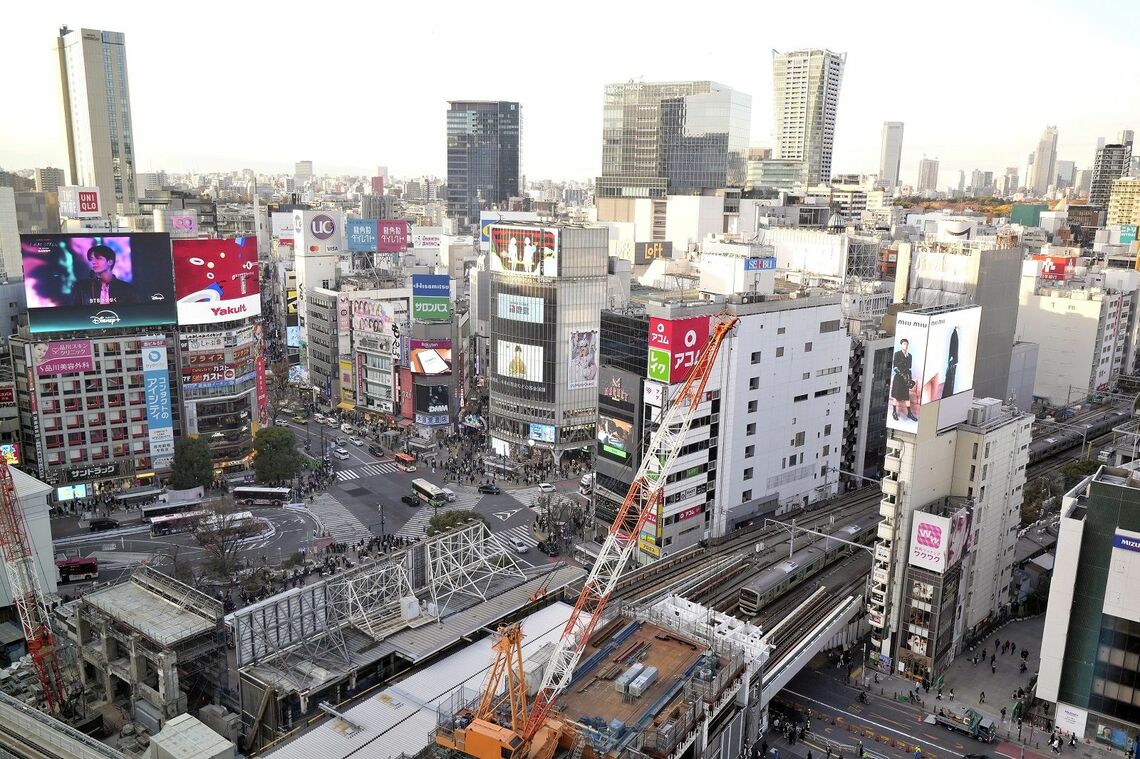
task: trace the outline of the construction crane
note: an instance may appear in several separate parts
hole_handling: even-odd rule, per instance
[[[15,488],[10,469],[4,460],[0,458],[0,547],[14,603],[17,608],[25,640],[42,689],[47,710],[53,714],[60,714],[64,703],[64,686],[55,639],[49,623],[49,614],[38,578],[38,568],[35,556],[31,549],[26,522]]]
[[[717,317],[710,340],[699,355],[688,378],[661,417],[637,473],[611,527],[545,669],[541,685],[527,708],[525,678],[521,661],[521,627],[517,623],[496,632],[495,647],[497,655],[478,708],[458,714],[454,730],[437,732],[436,744],[478,759],[549,759],[554,753],[565,729],[562,722],[550,717],[555,701],[569,685],[575,669],[627,563],[635,550],[641,529],[662,499],[666,476],[680,452],[697,407],[704,398],[705,389],[723,341],[740,319],[727,311]],[[508,680],[504,694],[498,694],[504,677]]]

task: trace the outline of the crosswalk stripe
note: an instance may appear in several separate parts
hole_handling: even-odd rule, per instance
[[[457,500],[435,510],[425,507],[418,508],[407,522],[395,533],[398,537],[411,538],[417,538],[422,537],[432,516],[437,513],[443,513],[460,510],[471,510],[475,504],[469,501],[465,501],[463,494],[457,492]]]
[[[337,481],[347,481],[359,478],[360,476],[358,473],[352,470],[342,470],[336,472]]]
[[[346,469],[338,471],[336,474],[338,481],[347,481],[356,479],[367,476],[369,477],[395,473],[398,469],[394,463],[388,462],[382,462],[380,463],[367,465],[353,469]]]
[[[537,547],[538,541],[533,538],[528,525],[517,525],[492,534],[495,538],[505,550],[513,551],[514,547],[512,541],[516,539],[531,547]]]
[[[307,506],[311,512],[316,515],[331,538],[339,542],[351,543],[371,535],[371,531],[354,515],[335,499],[327,494],[322,494]]]

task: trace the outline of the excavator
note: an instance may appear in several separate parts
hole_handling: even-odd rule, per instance
[[[735,315],[723,311],[713,322],[712,333],[680,389],[661,416],[638,471],[602,545],[581,592],[544,671],[543,680],[533,699],[528,700],[522,656],[522,633],[520,622],[499,627],[491,643],[496,656],[479,700],[459,710],[448,724],[439,725],[434,740],[444,755],[485,759],[552,759],[559,746],[572,747],[578,737],[553,711],[557,698],[568,687],[588,641],[636,547],[641,529],[662,499],[667,472],[679,454],[725,338],[740,320]],[[582,752],[580,740],[575,753]]]

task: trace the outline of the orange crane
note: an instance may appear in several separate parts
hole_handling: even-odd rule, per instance
[[[31,549],[26,522],[7,463],[0,458],[0,548],[14,602],[17,608],[28,650],[31,656],[42,689],[47,710],[53,714],[60,714],[64,704],[64,686],[55,639],[49,623],[49,614],[38,578],[38,568],[35,556]]]
[[[477,759],[550,759],[565,731],[564,724],[550,715],[557,697],[569,686],[574,671],[628,561],[636,547],[641,529],[662,498],[666,474],[679,454],[697,407],[704,398],[705,389],[724,339],[740,319],[726,311],[717,317],[710,339],[698,357],[692,371],[659,420],[640,467],[619,510],[544,671],[542,683],[528,707],[521,655],[521,629],[517,623],[500,629],[495,640],[496,661],[487,680],[479,707],[459,712],[453,729],[441,730],[436,733],[436,744]],[[507,680],[505,692],[498,694],[504,676]]]

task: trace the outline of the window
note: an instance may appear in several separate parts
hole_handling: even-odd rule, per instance
[[[747,409],[748,413],[756,413],[758,406],[758,401],[752,400],[748,402]]]
[[[761,351],[756,351],[751,353],[751,364],[755,365],[756,364],[760,363],[761,359]]]
[[[793,443],[796,447],[805,445],[805,439],[806,437],[805,432],[801,431],[796,433]]]
[[[811,352],[812,350],[813,345],[811,341],[805,343],[804,348],[804,352]]]
[[[822,333],[837,332],[840,328],[840,320],[836,319],[836,320],[821,321],[819,327],[819,332]]]
[[[802,375],[802,380],[806,380],[810,379],[812,373],[808,372],[804,372]]]
[[[827,424],[824,428],[824,435],[830,435],[832,431],[832,426],[831,424]]]
[[[752,377],[749,381],[749,390],[757,390],[759,386],[759,377]]]
[[[746,427],[746,435],[750,436],[755,434],[756,430],[756,423],[749,423]]]
[[[751,480],[753,477],[753,468],[749,467],[744,469],[743,478],[745,480]]]
[[[822,451],[822,455],[826,457],[830,454],[830,445],[824,445]]]
[[[742,492],[741,503],[746,503],[752,499],[752,490],[746,490]]]
[[[793,401],[799,403],[797,402],[806,401],[808,397],[808,395],[806,394],[802,394],[794,397]]]
[[[978,454],[979,446],[976,441],[972,446],[972,453],[971,458],[976,459]]]
[[[784,327],[778,327],[777,333],[778,335],[782,335],[786,333],[786,328]]]
[[[969,480],[974,480],[975,478],[976,472],[976,468],[973,464],[970,467]]]
[[[776,348],[776,357],[782,357],[784,354],[784,349],[782,346]]]
[[[755,445],[748,445],[745,449],[744,458],[750,458],[754,456],[754,451]]]

